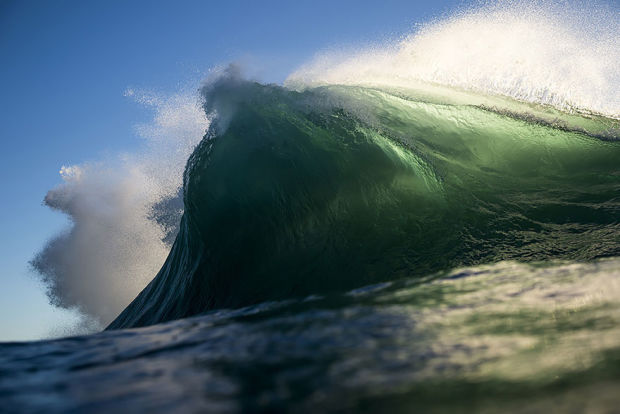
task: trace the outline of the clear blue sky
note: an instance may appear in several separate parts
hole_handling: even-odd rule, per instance
[[[27,1],[0,1],[0,119],[2,199],[0,206],[0,260],[0,341],[41,338],[72,318],[67,312],[58,311],[48,304],[43,288],[29,272],[27,263],[50,236],[68,224],[62,215],[52,212],[41,204],[45,193],[60,182],[59,169],[63,164],[76,164],[136,148],[140,143],[133,130],[134,125],[149,119],[149,112],[122,95],[128,87],[147,88],[170,93],[213,66],[239,60],[248,64],[253,72],[266,81],[280,82],[297,66],[322,49],[334,46],[349,46],[392,37],[409,32],[414,23],[427,21],[464,3],[450,0],[420,1],[235,1]]]

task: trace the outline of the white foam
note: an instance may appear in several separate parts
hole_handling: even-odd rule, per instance
[[[165,239],[169,229],[166,222],[157,219],[164,214],[180,217],[179,203],[170,203],[177,211],[166,211],[167,207],[161,208],[161,203],[179,196],[185,163],[195,146],[203,137],[209,124],[197,92],[164,96],[127,90],[126,95],[155,110],[152,122],[137,127],[137,133],[146,140],[142,150],[132,154],[125,154],[108,161],[61,167],[62,184],[48,192],[44,200],[47,205],[68,215],[72,223],[71,227],[51,240],[32,262],[34,268],[42,275],[53,303],[61,307],[74,308],[104,325],[110,322],[146,285],[160,269],[170,249]]]
[[[620,10],[588,4],[515,1],[488,4],[457,13],[449,17],[426,25],[416,32],[397,41],[352,52],[335,52],[323,53],[291,74],[285,82],[287,86],[297,89],[316,86],[337,84],[366,86],[415,87],[420,81],[491,94],[497,94],[528,102],[550,105],[563,110],[581,110],[598,113],[616,118],[620,116]]]

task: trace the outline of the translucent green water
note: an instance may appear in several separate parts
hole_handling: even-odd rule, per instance
[[[549,109],[533,107],[524,112],[522,103],[512,102],[493,106],[455,103],[438,93],[433,102],[406,91],[399,93],[353,87],[325,87],[299,92],[237,80],[224,79],[206,91],[207,111],[215,111],[219,116],[188,162],[185,177],[185,213],[178,238],[160,274],[111,326],[118,327],[139,326],[187,316],[215,308],[245,306],[254,303],[342,291],[369,284],[428,275],[441,270],[501,261],[591,260],[620,254],[620,143],[613,138],[617,121],[565,114],[561,126],[543,120]]]

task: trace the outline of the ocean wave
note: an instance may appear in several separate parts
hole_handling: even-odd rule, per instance
[[[204,90],[208,110],[216,114],[209,131],[188,161],[184,183],[184,213],[179,234],[164,266],[152,282],[109,327],[116,328],[147,325],[223,307],[237,307],[264,301],[344,290],[357,286],[426,274],[456,266],[473,265],[509,259],[527,261],[559,259],[588,260],[620,254],[617,159],[620,155],[619,142],[597,139],[586,134],[513,117],[471,105],[442,104],[411,100],[375,89],[345,86],[320,87],[299,92],[243,80],[233,75],[221,78]]]

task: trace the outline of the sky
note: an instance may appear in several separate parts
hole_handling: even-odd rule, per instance
[[[58,173],[62,166],[98,160],[114,154],[133,150],[142,145],[134,126],[149,120],[153,113],[124,95],[129,88],[147,89],[169,94],[198,82],[212,67],[238,61],[251,76],[265,82],[282,82],[289,73],[320,51],[336,47],[348,47],[394,38],[412,31],[416,24],[442,15],[465,3],[451,0],[421,1],[249,1],[81,1],[0,1],[0,173],[3,194],[0,206],[0,260],[0,341],[32,340],[61,335],[76,321],[75,313],[50,306],[43,286],[29,268],[28,262],[50,237],[70,225],[64,216],[42,205],[44,194],[62,181]]]

